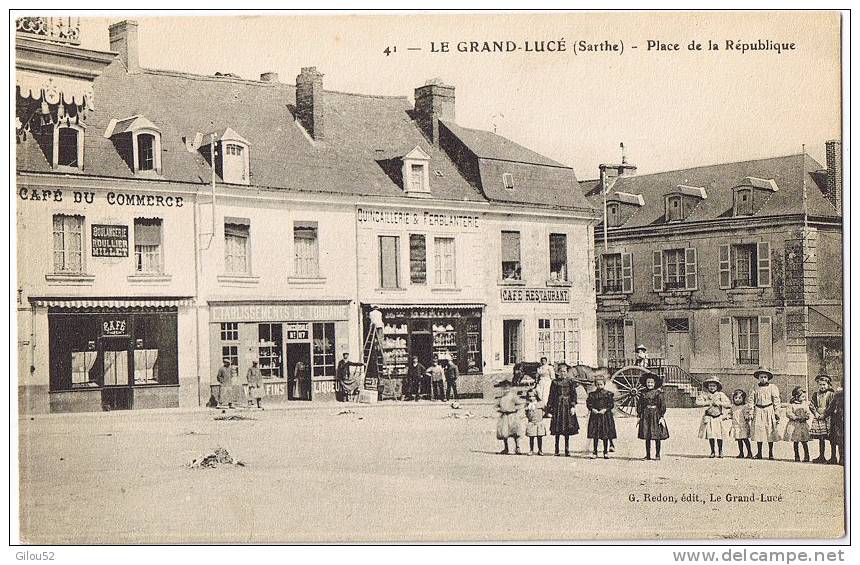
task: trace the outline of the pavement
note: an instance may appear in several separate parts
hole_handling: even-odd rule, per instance
[[[608,460],[588,458],[584,435],[572,437],[573,457],[497,455],[502,443],[495,439],[496,416],[490,401],[464,401],[456,411],[446,403],[305,404],[278,406],[263,410],[153,410],[26,417],[19,420],[21,539],[29,543],[161,543],[388,542],[530,540],[838,538],[844,534],[844,467],[794,462],[790,444],[777,443],[777,461],[736,459],[736,444],[726,445],[724,459],[709,459],[707,441],[696,438],[700,409],[673,409],[666,415],[671,436],[664,444],[662,461],[643,461],[643,443],[636,439],[636,419],[617,417],[617,451]],[[198,469],[189,465],[220,447],[242,464]],[[585,427],[585,406],[578,405],[580,424]],[[546,437],[543,451],[552,453],[552,437]],[[246,419],[215,420],[232,414]]]

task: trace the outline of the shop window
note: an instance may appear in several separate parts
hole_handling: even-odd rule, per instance
[[[233,375],[236,376],[238,373],[239,355],[239,349],[238,345],[229,342],[238,342],[239,338],[238,322],[220,323],[220,339],[222,343],[221,348],[221,360],[226,359],[229,361]]]
[[[552,358],[552,343],[551,324],[550,319],[538,319],[538,358],[546,357],[548,360]]]
[[[135,346],[133,354],[133,372],[134,384],[138,385],[149,384],[178,384],[178,377],[176,370],[176,332],[175,317],[159,314],[136,316],[134,328]]]
[[[238,341],[239,337],[238,326],[238,322],[229,322],[225,323],[220,323],[220,335],[221,341]]]
[[[720,289],[732,288],[744,288],[767,287],[771,286],[771,267],[769,242],[760,242],[756,243],[728,245],[721,245],[719,251]]]
[[[55,166],[69,167],[80,169],[83,158],[83,129],[79,126],[69,125],[62,127],[58,127],[54,129],[54,151],[53,157]]]
[[[568,281],[567,266],[567,234],[562,234],[552,233],[549,237],[550,261],[550,280],[557,281]]]
[[[379,236],[379,243],[380,267],[380,287],[384,289],[400,287],[399,272],[399,237],[395,236]]]
[[[134,222],[134,236],[136,271],[140,273],[160,273],[162,269],[162,258],[161,253],[162,243],[162,220],[158,218],[136,218]]]
[[[738,341],[737,350],[737,360],[738,364],[748,364],[755,365],[759,364],[759,325],[757,317],[741,317],[736,319]]]
[[[455,238],[435,238],[434,243],[434,260],[435,284],[445,286],[453,286],[455,283]]]
[[[83,273],[83,229],[84,217],[76,215],[53,215],[53,247],[54,273]]]
[[[238,346],[234,345],[222,345],[221,350],[222,354],[221,359],[225,359],[229,360],[233,376],[236,376],[238,373],[238,365],[239,361],[238,350]]]
[[[295,276],[302,278],[315,278],[319,276],[318,226],[316,222],[297,222],[294,227],[295,265]]]
[[[539,357],[545,357],[553,363],[565,362],[572,365],[579,364],[579,319],[561,318],[547,319],[538,319],[538,349]]]
[[[504,365],[512,365],[518,362],[521,356],[521,330],[522,320],[503,320],[503,339]]]
[[[410,246],[410,281],[414,284],[424,284],[427,282],[426,267],[426,237],[422,234],[410,234],[409,238]]]
[[[610,366],[622,366],[624,363],[625,355],[624,332],[623,320],[606,320],[604,323],[606,334],[606,352]]]
[[[150,384],[159,382],[158,375],[158,367],[159,349],[136,349],[134,352],[134,384]]]
[[[97,351],[71,351],[71,368],[72,372],[71,377],[71,381],[72,387],[81,387],[98,386],[98,382],[96,376],[93,372],[93,368],[97,358]]]
[[[283,341],[282,330],[282,325],[277,323],[262,323],[258,325],[258,356],[261,373],[264,378],[282,378],[283,373],[282,368],[282,345]]]
[[[250,226],[248,221],[225,221],[224,231],[225,233],[225,270],[227,274],[246,275],[250,274],[250,259],[249,255],[250,239]]]
[[[313,323],[313,361],[312,376],[336,376],[335,348],[335,323]]]
[[[472,372],[478,372],[482,369],[481,346],[480,319],[470,319],[466,321],[467,351],[467,371]]]
[[[520,232],[516,231],[501,231],[501,246],[502,252],[501,267],[503,280],[508,281],[517,281],[522,280],[520,244]]]

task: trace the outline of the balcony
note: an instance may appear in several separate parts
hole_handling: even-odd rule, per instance
[[[31,16],[16,19],[16,33],[24,37],[43,39],[49,41],[74,45],[80,45],[80,17],[47,17]]]

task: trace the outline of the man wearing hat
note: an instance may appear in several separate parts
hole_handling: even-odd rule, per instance
[[[648,365],[648,361],[647,350],[644,344],[639,344],[636,348],[636,359],[635,364],[636,366],[647,367]]]
[[[819,374],[815,380],[818,385],[818,390],[811,395],[809,407],[813,417],[810,427],[810,436],[813,440],[818,439],[819,455],[813,462],[818,463],[825,463],[827,460],[825,456],[825,441],[829,439],[831,424],[830,418],[825,416],[826,411],[834,399],[834,391],[832,387],[832,380],[830,376],[826,374]],[[835,452],[831,442],[831,459],[835,458]]]
[[[731,430],[731,424],[730,413],[731,403],[726,394],[722,392],[723,386],[718,376],[712,376],[703,381],[703,392],[696,398],[696,405],[706,407],[701,422],[699,432],[699,438],[708,439],[710,447],[710,458],[718,457],[723,458],[723,441],[730,438]],[[714,450],[716,442],[717,451]]]
[[[250,406],[253,407],[254,401],[256,401],[256,407],[262,409],[261,403],[261,399],[263,395],[263,381],[261,371],[258,366],[258,360],[254,359],[251,366],[248,370],[246,377],[248,384],[249,393],[248,400]]]
[[[220,367],[216,378],[220,386],[219,396],[217,400],[220,406],[226,399],[229,408],[233,408],[232,393],[232,373],[231,360],[228,358],[223,358],[223,367]]]
[[[773,443],[780,440],[777,430],[779,419],[778,410],[781,404],[779,389],[772,383],[773,373],[766,368],[762,367],[753,372],[753,376],[758,382],[749,393],[747,402],[752,410],[752,420],[750,424],[750,440],[757,442],[757,454],[754,459],[762,459],[762,442],[768,442],[769,459],[774,460]]]

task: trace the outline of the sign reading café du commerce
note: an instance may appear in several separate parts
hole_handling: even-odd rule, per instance
[[[501,301],[504,303],[570,303],[570,290],[565,288],[521,288],[505,288],[501,289]]]

